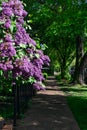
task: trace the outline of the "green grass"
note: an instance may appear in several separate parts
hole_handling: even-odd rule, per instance
[[[60,85],[62,90],[65,92],[69,106],[75,118],[76,119],[81,130],[87,130],[87,86],[83,87],[85,86],[82,86],[78,85],[72,86],[65,84],[62,83],[62,85]]]

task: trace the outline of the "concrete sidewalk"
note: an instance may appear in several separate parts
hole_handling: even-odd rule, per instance
[[[47,86],[45,91],[42,91],[38,92],[37,96],[33,99],[33,104],[31,108],[26,112],[25,117],[25,118],[18,121],[18,125],[19,126],[15,127],[15,130],[80,130],[77,123],[74,118],[71,111],[70,110],[67,104],[67,102],[64,93],[61,91],[59,89],[56,82],[55,78],[51,76],[51,78],[50,76],[46,82],[47,82]]]

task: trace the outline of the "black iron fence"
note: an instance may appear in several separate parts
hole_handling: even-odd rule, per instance
[[[7,95],[4,94],[6,93],[1,93],[0,96],[4,97],[3,98],[0,102],[0,112],[2,115],[2,116],[4,115],[7,119],[9,111],[11,112],[11,114],[13,122],[14,127],[16,124],[17,119],[21,116],[22,112],[23,114],[24,112],[28,106],[29,101],[31,101],[32,97],[35,93],[35,91],[32,86],[31,84],[21,84],[20,86],[18,85],[13,85],[13,88],[12,93],[11,93]],[[4,99],[6,96],[6,100]]]
[[[19,118],[21,113],[25,111],[24,110],[28,107],[28,103],[30,99],[31,101],[33,94],[34,96],[34,91],[35,91],[32,86],[31,84],[21,84],[20,86],[14,85],[13,88],[14,102],[14,110],[13,123],[15,127],[17,118]]]

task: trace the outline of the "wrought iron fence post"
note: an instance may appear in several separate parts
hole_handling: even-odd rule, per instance
[[[16,126],[17,113],[17,85],[13,85],[13,90],[14,102],[14,107],[13,120],[13,125]]]
[[[20,86],[17,86],[17,116],[19,119],[20,115]]]
[[[21,111],[24,109],[24,110],[28,107],[28,103],[31,98],[32,100],[32,96],[34,96],[35,92],[32,86],[30,85],[32,84],[21,84],[20,86],[15,84],[13,84],[13,89],[14,103],[14,108],[13,121],[13,125],[16,126],[17,117],[18,119],[20,116]],[[15,82],[16,84],[16,79]]]

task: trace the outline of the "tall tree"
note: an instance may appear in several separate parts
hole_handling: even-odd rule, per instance
[[[81,69],[82,61],[84,62],[87,60],[83,61],[82,59],[84,59],[85,55],[84,49],[86,48],[86,44],[85,35],[87,31],[87,10],[86,12],[87,5],[86,0],[66,0],[68,1],[62,0],[56,0],[55,2],[51,0],[46,1],[40,0],[33,0],[29,2],[26,4],[30,4],[32,8],[28,9],[31,13],[32,18],[33,22],[31,25],[35,29],[33,35],[38,34],[41,39],[42,44],[43,43],[46,42],[50,49],[49,48],[48,52],[52,58],[53,53],[50,54],[52,48],[56,48],[53,50],[56,50],[57,54],[54,59],[58,61],[60,65],[61,71],[61,76],[64,77],[66,70],[74,58],[76,59],[75,70],[75,74],[74,81],[81,83],[81,74],[83,78],[83,69],[82,72],[81,73]],[[83,68],[84,70],[84,67],[82,67]],[[76,57],[75,55],[76,53]]]

